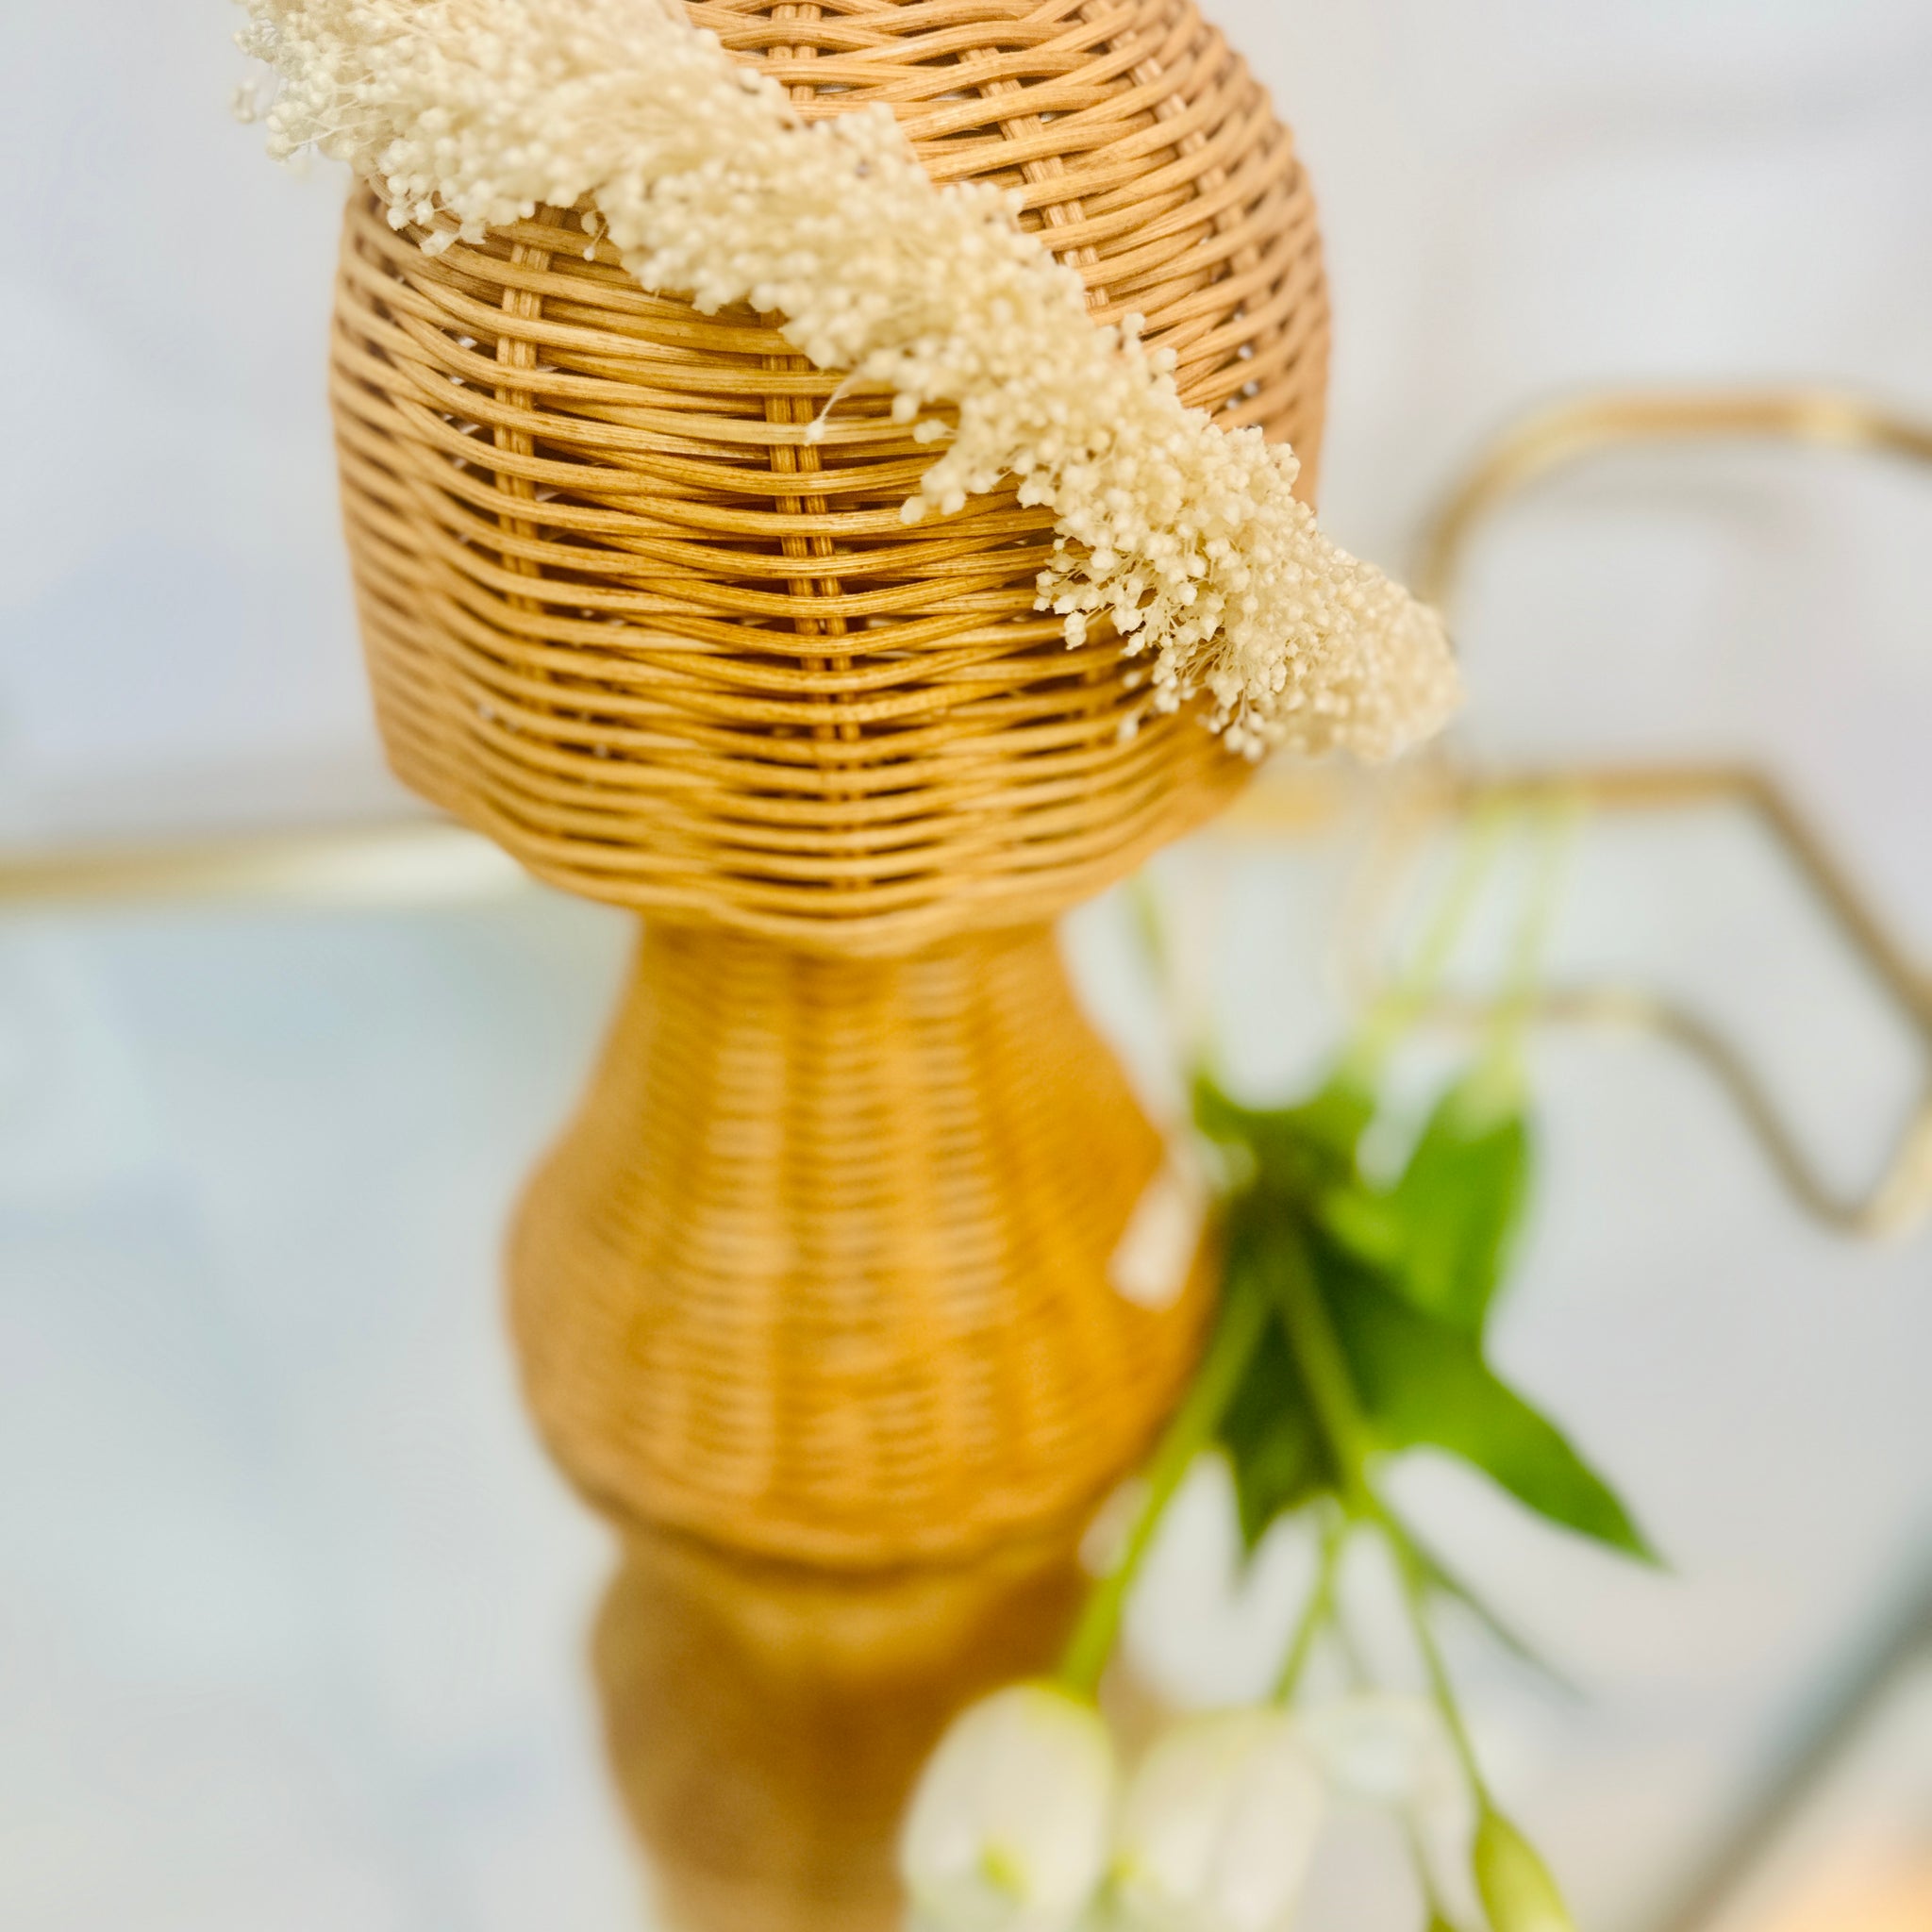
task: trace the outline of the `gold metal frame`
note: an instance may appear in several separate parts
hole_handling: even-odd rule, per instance
[[[0,858],[0,913],[35,908],[238,898],[295,903],[360,905],[467,898],[530,882],[526,874],[490,841],[450,822],[424,817],[358,825],[295,829],[278,833],[190,837],[143,844],[75,845]]]
[[[1932,981],[1917,969],[1813,826],[1770,776],[1753,768],[1672,766],[1477,776],[1447,773],[1412,790],[1385,816],[1365,865],[1342,941],[1350,979],[1366,1000],[1378,991],[1375,942],[1426,834],[1444,816],[1466,816],[1492,807],[1573,806],[1619,814],[1719,808],[1742,810],[1780,850],[1818,908],[1903,1016],[1919,1044],[1924,1071],[1919,1096],[1874,1181],[1857,1194],[1838,1191],[1820,1172],[1742,1051],[1718,1025],[1681,1002],[1638,985],[1611,983],[1551,987],[1531,998],[1527,1015],[1538,1024],[1649,1033],[1691,1057],[1721,1085],[1791,1196],[1815,1218],[1846,1234],[1874,1239],[1907,1232],[1932,1208]],[[1476,1028],[1497,1012],[1498,1002],[1438,994],[1422,1010],[1426,1021]]]
[[[1510,425],[1478,454],[1432,517],[1422,542],[1415,587],[1420,596],[1446,610],[1450,608],[1464,559],[1477,527],[1502,505],[1556,470],[1622,448],[1661,442],[1757,440],[1864,451],[1932,463],[1932,425],[1849,391],[1792,388],[1724,391],[1605,392],[1566,399],[1531,412]]]
[[[1918,1100],[1876,1179],[1858,1194],[1845,1194],[1824,1178],[1739,1046],[1701,1014],[1649,989],[1622,983],[1552,988],[1532,1001],[1531,1017],[1541,1023],[1643,1031],[1691,1056],[1721,1084],[1792,1197],[1813,1216],[1846,1234],[1870,1238],[1901,1234],[1932,1210],[1932,974],[1910,957],[1810,820],[1769,773],[1745,765],[1681,764],[1508,774],[1473,772],[1444,754],[1427,761],[1382,817],[1343,945],[1353,982],[1365,998],[1377,991],[1374,937],[1428,828],[1446,815],[1466,815],[1492,805],[1574,802],[1607,812],[1733,808],[1746,813],[1781,851],[1820,910],[1893,1003],[1919,1043],[1923,1074]],[[1418,590],[1447,610],[1476,534],[1497,509],[1555,471],[1618,448],[1669,441],[1757,439],[1863,450],[1932,464],[1932,425],[1848,392],[1802,389],[1593,395],[1564,401],[1522,418],[1482,451],[1433,516],[1423,542]],[[1257,785],[1233,814],[1232,827],[1250,831],[1301,827],[1322,815],[1323,802],[1305,781]],[[1426,1005],[1424,1019],[1477,1025],[1496,1011],[1495,1003],[1440,997]]]
[[[1443,754],[1393,791],[1363,879],[1365,918],[1349,951],[1364,986],[1374,979],[1372,937],[1430,825],[1495,803],[1579,800],[1604,812],[1740,808],[1780,847],[1821,910],[1895,1004],[1920,1043],[1925,1073],[1918,1103],[1877,1180],[1857,1195],[1843,1195],[1822,1176],[1743,1054],[1708,1020],[1646,988],[1612,984],[1549,989],[1532,1007],[1538,1021],[1643,1031],[1690,1055],[1720,1082],[1793,1198],[1817,1218],[1853,1236],[1898,1234],[1932,1209],[1932,974],[1912,959],[1810,822],[1771,776],[1750,766],[1688,765],[1507,774],[1471,772]],[[313,903],[390,903],[499,892],[523,875],[492,844],[454,825],[423,819],[357,827],[55,851],[0,861],[0,911],[40,906],[241,896]],[[1759,439],[1872,451],[1932,464],[1932,426],[1855,395],[1813,389],[1726,392],[1606,393],[1569,400],[1524,417],[1481,451],[1428,525],[1417,583],[1424,596],[1447,608],[1476,534],[1498,508],[1556,470],[1620,447],[1668,441]],[[1344,785],[1307,770],[1271,774],[1224,821],[1230,835],[1302,833],[1334,813]],[[1484,1003],[1441,998],[1427,1011],[1444,1023],[1479,1024]]]

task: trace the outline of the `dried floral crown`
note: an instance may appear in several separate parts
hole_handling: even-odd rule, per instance
[[[1149,656],[1151,703],[1165,711],[1204,691],[1231,747],[1255,756],[1273,745],[1385,758],[1439,727],[1457,704],[1458,682],[1441,620],[1388,578],[1331,544],[1292,492],[1297,458],[1253,428],[1226,430],[1179,399],[1167,353],[1141,345],[1134,317],[1113,329],[1091,322],[1080,279],[1020,225],[1008,197],[988,184],[934,184],[883,105],[806,124],[775,83],[737,63],[661,0],[248,0],[241,44],[280,75],[266,119],[277,156],[314,146],[383,186],[396,225],[422,224],[430,249],[555,206],[592,205],[625,266],[648,291],[687,294],[707,313],[739,302],[784,316],[783,333],[813,363],[893,389],[896,413],[924,440],[946,442],[904,514],[948,513],[1012,477],[1022,502],[1052,508],[1059,536],[1038,592],[1076,645],[1095,620],[1110,621],[1127,654]]]

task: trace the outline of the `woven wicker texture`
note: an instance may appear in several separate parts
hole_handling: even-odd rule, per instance
[[[631,1537],[598,1619],[592,1656],[612,1768],[623,1806],[648,1851],[654,1889],[667,1921],[689,1932],[902,1932],[906,1910],[892,1866],[898,1827],[912,1778],[957,1707],[1002,1683],[1048,1671],[1077,1609],[1086,1583],[1070,1539],[1033,1540],[967,1566],[924,1567],[858,1578],[734,1559],[675,1537]]]
[[[1074,652],[1032,600],[1052,522],[999,494],[911,527],[898,514],[929,457],[874,391],[841,398],[820,442],[805,440],[838,383],[793,354],[770,319],[645,294],[568,209],[429,258],[366,191],[351,200],[341,258],[333,378],[347,525],[381,727],[400,774],[559,885],[652,914],[627,1004],[585,1108],[529,1191],[512,1249],[512,1307],[531,1401],[555,1454],[587,1493],[623,1521],[675,1524],[741,1549],[847,1567],[955,1556],[1081,1512],[1141,1453],[1193,1355],[1206,1276],[1163,1315],[1128,1306],[1108,1285],[1108,1261],[1161,1152],[1112,1061],[1074,1008],[1043,921],[1105,885],[1221,803],[1245,770],[1189,714],[1122,732],[1142,697],[1106,637]],[[1325,375],[1328,316],[1312,206],[1298,161],[1257,85],[1186,0],[844,0],[841,6],[699,4],[691,11],[738,55],[780,72],[806,114],[888,100],[936,178],[1000,181],[1085,276],[1096,317],[1140,310],[1191,400],[1291,439],[1313,475]]]
[[[1115,1062],[1077,1010],[1045,927],[966,937],[899,961],[844,961],[707,930],[648,928],[628,998],[579,1119],[531,1186],[513,1239],[512,1314],[530,1402],[555,1455],[592,1501],[619,1517],[682,1526],[741,1548],[834,1565],[871,1566],[965,1552],[1083,1512],[1140,1456],[1191,1357],[1205,1304],[1205,1269],[1174,1307],[1156,1314],[1125,1302],[1106,1278],[1123,1225],[1163,1155]]]
[[[362,192],[349,209],[339,289],[333,383],[347,521],[381,726],[399,774],[558,885],[643,910],[852,954],[899,952],[963,928],[1048,917],[1102,887],[1220,804],[1243,769],[1187,713],[1123,737],[1134,675],[1106,634],[1072,653],[1032,598],[1052,520],[1000,494],[911,527],[897,513],[930,456],[871,391],[841,399],[820,443],[804,437],[836,388],[749,310],[702,318],[686,302],[646,295],[565,210],[431,259]],[[1257,82],[1187,0],[842,0],[839,7],[712,0],[691,10],[734,52],[781,74],[806,114],[889,101],[934,177],[1007,183],[1087,281],[1095,315],[1144,314],[1150,340],[1174,347],[1185,397],[1291,440],[1313,475],[1325,375],[1328,315],[1312,204],[1299,162]]]

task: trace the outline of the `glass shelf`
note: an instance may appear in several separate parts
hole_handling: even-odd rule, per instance
[[[40,909],[0,920],[0,1924],[190,1931],[648,1925],[647,1883],[606,1772],[585,1643],[612,1566],[611,1541],[547,1468],[520,1412],[495,1283],[499,1237],[521,1177],[571,1103],[611,1006],[630,934],[626,921],[480,870],[431,903],[185,903]],[[1574,1674],[1586,1694],[1567,1701],[1472,1640],[1454,1649],[1486,1749],[1597,1932],[1651,1932],[1709,1861],[1863,1657],[1890,1640],[1921,1577],[1932,1474],[1924,1365],[1932,1357],[1927,1236],[1895,1246],[1847,1244],[1801,1216],[1699,1074],[1657,1051],[1554,1034],[1538,1051],[1546,1179],[1499,1353],[1633,1497],[1674,1568],[1648,1574],[1533,1527],[1474,1480],[1419,1462],[1405,1484],[1414,1507]],[[1834,1124],[1887,1125],[1902,1066],[1883,1014],[1768,867],[1724,829],[1661,842],[1606,826],[1581,849],[1557,948],[1565,967],[1644,965],[1694,991],[1734,984],[1736,953],[1777,965],[1734,1014],[1791,1093]],[[1345,837],[1285,848],[1191,846],[1172,862],[1190,891],[1221,875],[1223,1032],[1241,1084],[1277,1092],[1317,1063],[1341,1018],[1324,954],[1350,866]],[[1223,1697],[1251,1689],[1302,1560],[1289,1538],[1230,1599],[1226,1529],[1205,1481],[1156,1562],[1134,1624],[1143,1674],[1166,1693]],[[1075,920],[1069,944],[1091,1004],[1158,1096],[1158,1046],[1114,902]],[[1407,1924],[1403,1893],[1378,1894],[1374,1851],[1344,1834],[1316,1877],[1309,1932]]]

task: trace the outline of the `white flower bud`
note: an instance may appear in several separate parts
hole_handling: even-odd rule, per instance
[[[1541,1857],[1516,1828],[1493,1809],[1485,1808],[1478,1824],[1473,1853],[1473,1868],[1477,1889],[1493,1932],[1574,1932],[1574,1925],[1559,1890]]]
[[[1049,1684],[1020,1684],[1004,1689],[965,1710],[941,1740],[914,1791],[900,1844],[900,1870],[919,1924],[935,1932],[1069,1932],[1086,1910],[1105,1870],[1115,1788],[1113,1751],[1104,1723],[1092,1705]]]
[[[1134,1932],[1281,1932],[1292,1916],[1319,1832],[1324,1802],[1322,1774],[1294,1721],[1284,1710],[1263,1707],[1218,1713],[1185,1723],[1156,1743],[1129,1784],[1116,1836],[1113,1895],[1121,1924]]]

